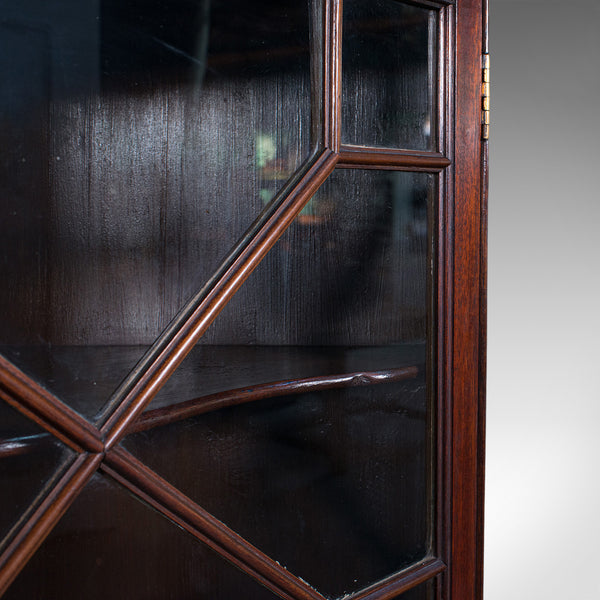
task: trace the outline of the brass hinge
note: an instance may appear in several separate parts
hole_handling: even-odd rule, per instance
[[[490,105],[490,75],[489,71],[490,65],[490,58],[488,53],[482,55],[482,140],[489,140],[489,131],[490,123],[489,119]]]

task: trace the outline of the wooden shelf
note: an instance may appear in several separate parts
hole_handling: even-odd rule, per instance
[[[131,432],[144,430],[224,407],[266,398],[335,388],[386,383],[412,378],[425,371],[425,343],[415,343],[380,347],[288,346],[197,345],[142,415],[130,428]],[[30,346],[19,348],[2,348],[3,354],[10,358],[18,357],[21,367],[82,415],[90,416],[90,406],[98,409],[104,406],[116,386],[144,352],[141,346]],[[16,435],[0,440],[0,457],[25,452],[30,445],[45,442],[46,435],[34,436]]]

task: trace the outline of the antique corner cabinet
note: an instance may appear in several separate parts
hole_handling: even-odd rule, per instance
[[[487,131],[486,7],[480,0],[23,0],[3,3],[0,11],[2,232],[0,311],[0,595],[4,599],[231,599],[474,600],[481,597],[484,395]]]

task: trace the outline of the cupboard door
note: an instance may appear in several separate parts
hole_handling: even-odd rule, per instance
[[[0,597],[226,598],[474,600],[480,598],[485,282],[485,143],[481,139],[481,93],[486,11],[480,0],[327,0],[242,2],[238,0],[99,0],[90,4],[29,0],[23,5],[2,8],[2,110],[4,214],[1,271],[8,284],[0,293],[0,407],[7,416],[0,437],[0,471],[6,493],[1,496]]]

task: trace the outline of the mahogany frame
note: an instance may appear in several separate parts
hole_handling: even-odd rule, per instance
[[[0,355],[0,397],[75,451],[76,457],[8,541],[0,552],[0,597],[5,591],[98,468],[282,598],[290,600],[324,600],[323,596],[228,528],[118,445],[125,434],[161,424],[167,417],[154,411],[141,417],[142,412],[212,322],[334,168],[392,169],[430,172],[438,175],[439,202],[437,220],[437,310],[436,383],[437,387],[435,553],[424,561],[350,596],[352,600],[389,600],[423,582],[436,577],[438,599],[473,600],[482,598],[482,575],[486,312],[487,142],[481,140],[481,54],[487,51],[487,0],[406,0],[411,4],[439,10],[438,152],[419,152],[340,145],[341,0],[322,0],[323,37],[317,48],[322,63],[321,104],[312,110],[321,117],[313,155],[261,215],[212,278],[184,308],[113,397],[100,427],[96,428]],[[287,393],[297,393],[307,386],[321,388],[415,377],[411,368],[392,372],[359,373],[298,381]],[[264,397],[267,390],[285,391],[277,381],[243,398],[233,390],[228,395],[201,399],[205,410]],[[198,410],[198,403],[182,408],[176,419]]]

